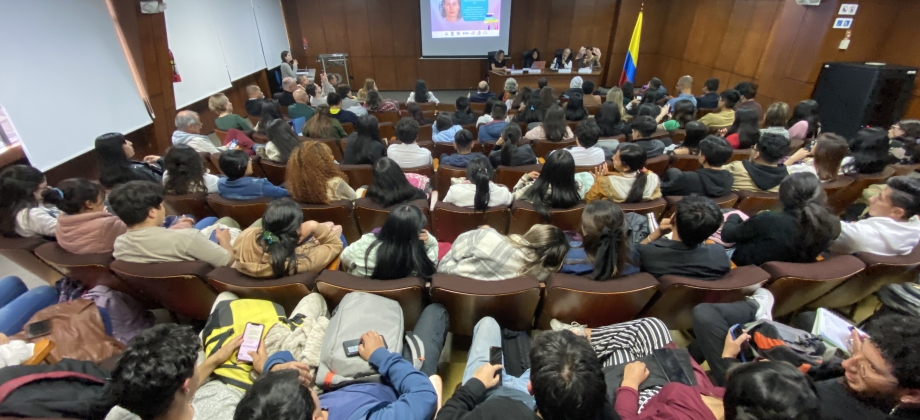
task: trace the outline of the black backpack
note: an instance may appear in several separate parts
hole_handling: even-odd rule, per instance
[[[102,420],[115,404],[114,396],[107,392],[107,378],[109,373],[91,362],[64,359],[59,363],[51,365],[10,366],[0,369],[0,416],[36,418],[69,418],[73,419]]]

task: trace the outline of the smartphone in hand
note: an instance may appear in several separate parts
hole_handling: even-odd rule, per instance
[[[501,365],[503,361],[502,347],[490,347],[490,351],[489,364],[492,365]],[[495,376],[501,377],[501,370],[495,372]]]
[[[246,327],[243,334],[243,342],[238,351],[237,359],[242,362],[247,362],[252,363],[252,359],[249,353],[258,351],[259,345],[262,338],[262,333],[264,329],[264,325],[261,324],[247,323]]]

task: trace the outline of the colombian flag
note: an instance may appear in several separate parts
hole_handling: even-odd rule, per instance
[[[643,12],[640,10],[635,28],[634,29],[625,61],[622,73],[618,85],[621,85],[627,81],[634,82],[635,80],[635,75],[638,62],[639,50],[643,17]]]

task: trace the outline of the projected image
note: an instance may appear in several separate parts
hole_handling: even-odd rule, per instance
[[[500,30],[499,26],[502,0],[431,0],[431,24],[432,38],[458,38],[481,37],[499,37]]]

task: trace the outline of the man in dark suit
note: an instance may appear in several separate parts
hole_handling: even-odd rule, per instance
[[[481,81],[478,86],[478,91],[476,94],[470,95],[469,99],[471,103],[486,103],[490,98],[494,98],[497,96],[495,94],[489,91],[489,84],[485,81]]]
[[[288,77],[282,80],[282,86],[283,90],[277,98],[281,106],[289,106],[295,103],[293,92],[299,88],[299,87],[293,78]]]
[[[705,81],[703,89],[704,94],[697,98],[697,109],[713,109],[718,108],[720,95],[718,91],[720,84],[719,78],[711,78]]]

